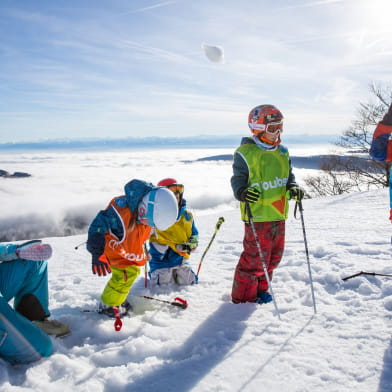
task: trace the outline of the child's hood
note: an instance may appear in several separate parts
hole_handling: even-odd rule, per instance
[[[126,184],[124,188],[128,207],[129,207],[132,213],[137,212],[138,205],[144,196],[153,189],[156,188],[153,184],[142,180],[134,179]]]

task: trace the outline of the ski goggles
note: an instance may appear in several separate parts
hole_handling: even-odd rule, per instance
[[[276,121],[278,122],[273,122],[266,124],[265,132],[269,134],[274,135],[278,133],[278,132],[281,133],[283,132],[283,121]]]
[[[173,184],[166,187],[174,193],[177,194],[183,194],[184,190],[184,185],[180,184]]]

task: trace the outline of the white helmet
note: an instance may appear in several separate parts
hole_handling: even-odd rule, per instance
[[[160,188],[155,188],[146,194],[143,198],[138,207],[138,215],[139,221],[143,224],[155,227],[159,230],[163,231],[170,227],[176,221],[178,213],[178,204],[173,192],[164,187],[158,187]]]

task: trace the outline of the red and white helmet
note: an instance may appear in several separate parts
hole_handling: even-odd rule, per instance
[[[280,134],[283,130],[283,114],[273,105],[266,104],[264,105],[260,105],[252,109],[249,114],[248,119],[248,124],[250,129],[252,133],[256,136],[262,141],[269,144],[276,145],[280,144]],[[276,138],[274,142],[264,137],[266,133],[272,134],[272,135],[276,134]]]

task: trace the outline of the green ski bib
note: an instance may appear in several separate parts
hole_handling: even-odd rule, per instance
[[[288,200],[286,196],[286,186],[289,174],[289,155],[288,151],[285,147],[280,146],[274,151],[263,150],[254,144],[242,144],[235,152],[240,154],[247,163],[249,170],[249,181],[248,186],[257,186],[261,191],[261,198],[256,202],[250,204],[251,211],[255,222],[261,222],[283,220],[287,219],[288,213]],[[248,218],[245,209],[245,203],[241,202],[240,205],[242,220],[247,222]]]

